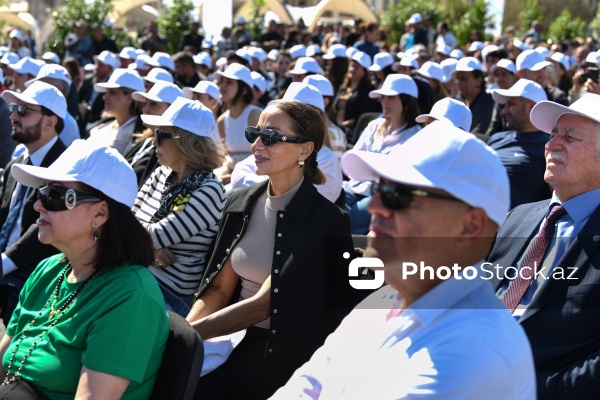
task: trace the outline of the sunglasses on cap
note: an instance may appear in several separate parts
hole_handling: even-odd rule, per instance
[[[161,146],[162,141],[165,139],[172,139],[173,137],[172,133],[170,132],[166,132],[161,128],[156,128],[155,131],[155,138],[159,146]]]
[[[91,202],[98,202],[102,200],[99,198],[70,188],[59,186],[46,186],[39,189],[39,199],[46,210],[55,212],[58,211],[70,210],[81,204]]]
[[[265,129],[261,131],[255,127],[246,127],[245,134],[246,138],[249,143],[254,143],[259,136],[263,144],[268,147],[273,145],[278,142],[295,143],[305,143],[309,140],[300,137],[280,136],[274,130],[270,129]]]
[[[39,110],[28,107],[26,105],[22,104],[17,105],[17,104],[12,103],[8,105],[8,109],[10,114],[14,113],[16,111],[19,116],[23,116],[28,112],[33,112],[44,113],[41,109]]]
[[[416,197],[428,197],[446,200],[457,201],[462,201],[449,195],[430,192],[425,190],[412,188],[393,182],[379,183],[373,182],[371,188],[371,196],[378,194],[380,195],[383,205],[389,209],[394,210],[403,210],[409,208],[415,196]]]

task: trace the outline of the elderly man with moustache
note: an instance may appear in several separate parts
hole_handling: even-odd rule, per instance
[[[535,364],[539,399],[596,399],[600,383],[600,373],[597,368],[600,362],[600,244],[600,95],[587,94],[568,107],[549,101],[539,102],[531,111],[531,122],[538,129],[551,135],[545,147],[546,166],[544,180],[555,189],[551,199],[519,206],[511,212],[499,233],[488,261],[498,269],[519,268],[518,273],[498,274],[507,278],[494,281],[497,292],[515,319],[521,324],[530,340]]]
[[[343,157],[342,166],[348,176],[374,181],[372,199],[368,207],[372,216],[366,258],[352,261],[372,265],[376,256],[384,266],[385,280],[388,284],[375,292],[353,310],[308,362],[297,370],[287,384],[275,394],[274,399],[304,398],[317,399],[349,398],[354,399],[427,399],[535,399],[535,378],[531,351],[524,332],[503,308],[487,280],[470,276],[474,273],[484,279],[482,260],[488,252],[497,229],[504,221],[509,202],[509,185],[506,173],[495,152],[473,136],[444,121],[435,121],[393,152],[382,154],[352,150]],[[415,273],[408,263],[429,266],[434,275]],[[440,273],[455,264],[462,268],[449,276]]]

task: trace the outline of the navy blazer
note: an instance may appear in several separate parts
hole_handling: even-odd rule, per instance
[[[33,206],[38,197],[38,189],[30,189],[24,204],[21,226],[21,236],[19,240],[4,252],[17,266],[18,270],[7,276],[22,272],[25,280],[42,260],[58,252],[55,248],[49,245],[42,244],[38,239],[38,229],[37,220],[40,214],[34,210]],[[20,157],[8,163],[3,176],[3,183],[1,187],[0,196],[1,201],[0,210],[0,225],[3,225],[7,218],[9,211],[11,199],[12,195],[17,183],[11,173],[11,168],[13,164],[22,164],[25,156],[21,155]],[[42,167],[48,167],[59,157],[66,148],[65,144],[59,139],[58,139],[48,152],[40,165]]]
[[[564,277],[568,277],[574,271],[571,279],[549,279],[540,286],[531,303],[519,320],[530,341],[536,367],[538,399],[597,399],[600,385],[600,371],[595,371],[600,365],[600,207],[594,211],[589,220],[559,260],[553,271],[564,271]],[[516,266],[530,241],[537,233],[549,206],[548,199],[539,202],[521,205],[513,210],[499,232],[488,261],[503,267]],[[495,280],[496,291],[503,285],[503,280]]]

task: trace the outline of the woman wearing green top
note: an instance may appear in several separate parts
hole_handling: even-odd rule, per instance
[[[0,398],[9,391],[26,392],[30,398],[65,399],[69,398],[142,399],[149,397],[159,369],[169,330],[163,297],[153,277],[145,267],[153,263],[153,252],[149,236],[130,211],[137,192],[136,176],[124,158],[116,150],[77,140],[48,168],[16,164],[11,173],[21,185],[39,189],[39,199],[33,207],[40,213],[38,238],[41,242],[52,245],[64,253],[44,260],[34,271],[21,292],[19,302],[0,344],[4,381],[0,387]]]

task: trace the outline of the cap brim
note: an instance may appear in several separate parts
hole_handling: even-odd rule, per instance
[[[172,122],[162,116],[158,116],[146,114],[142,114],[141,117],[142,121],[147,125],[158,127],[167,126],[175,126]]]
[[[570,114],[580,116],[600,124],[600,119],[593,118],[586,114],[562,105],[555,102],[546,100],[537,103],[533,108],[530,114],[531,123],[537,128],[542,131],[550,134],[556,123],[560,117],[566,114]]]
[[[13,164],[11,171],[14,178],[23,185],[36,188],[41,187],[45,181],[66,182],[74,182],[77,180],[72,177],[65,174],[60,174],[45,167],[41,167],[23,164]]]
[[[492,95],[493,99],[496,103],[503,104],[501,105],[506,104],[507,100],[508,97],[512,97],[511,96],[507,96],[498,92],[503,90],[501,89],[497,89],[493,91],[492,90]]]
[[[398,174],[399,166],[397,162],[390,162],[390,155],[361,150],[350,150],[344,154],[341,160],[342,168],[345,174],[352,179],[374,181],[378,181],[381,177],[409,185],[428,187],[434,187],[433,183],[410,165],[402,165],[403,176],[401,180],[398,179]],[[400,158],[394,161],[401,162]]]
[[[2,93],[2,99],[5,100],[8,104],[13,103],[15,103],[15,99],[28,104],[39,105],[40,105],[39,102],[38,102],[33,99],[23,95],[23,93],[18,93],[13,91],[7,90]]]
[[[136,92],[132,93],[132,98],[136,101],[144,103],[148,100],[158,102],[164,102],[159,97],[150,95],[148,93],[144,92]]]
[[[96,92],[103,93],[107,91],[107,89],[112,89],[121,88],[121,86],[115,83],[111,83],[105,82],[107,83],[98,83],[94,84],[94,89]]]
[[[391,90],[379,89],[378,90],[374,90],[369,93],[369,97],[375,99],[375,98],[379,98],[383,96],[396,96],[400,94],[400,93]]]

